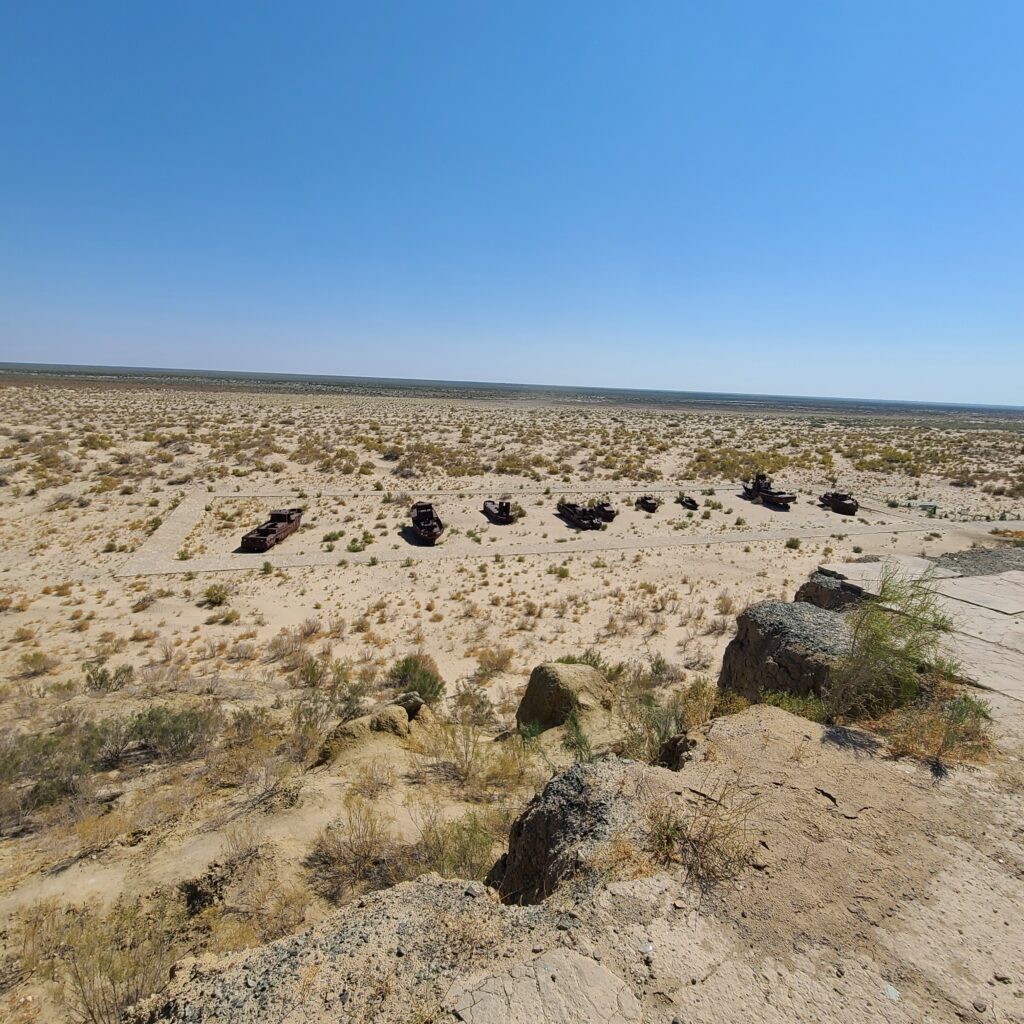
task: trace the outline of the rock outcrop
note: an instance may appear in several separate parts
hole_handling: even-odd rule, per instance
[[[589,713],[610,702],[609,684],[602,674],[591,666],[582,664],[568,664],[553,662],[537,666],[533,671],[516,714],[517,725],[532,724],[544,729],[562,725],[574,710],[581,714]]]
[[[666,769],[647,766],[638,762],[611,757],[594,762],[577,764],[552,779],[541,793],[533,799],[511,828],[507,853],[498,861],[487,880],[506,902],[530,904],[540,902],[568,881],[584,882],[592,875],[603,846],[613,839],[628,841],[635,849],[643,846],[647,809],[651,800],[671,800],[679,785],[678,776]]]
[[[612,758],[563,771],[525,811],[516,826],[505,868],[509,878],[535,870],[547,881],[532,888],[554,894],[543,903],[503,902],[480,882],[428,876],[358,898],[310,928],[262,947],[178,962],[166,990],[132,1009],[126,1024],[402,1024],[427,1020],[441,1024],[606,1024],[819,1021],[838,1024],[978,1021],[998,999],[1000,1019],[1018,1020],[1015,966],[1024,960],[1024,937],[1012,925],[1024,897],[1014,845],[1005,824],[1020,819],[1021,792],[977,788],[967,772],[935,787],[926,768],[866,755],[878,740],[855,730],[823,726],[761,704],[713,721],[692,760],[677,773]],[[715,851],[750,851],[736,882],[702,891],[691,872]],[[650,812],[670,806],[685,827],[670,858]],[[205,884],[195,895],[199,905],[221,897]],[[992,856],[994,834],[1004,837],[1007,857]]]
[[[329,762],[344,749],[350,749],[368,741],[373,733],[388,733],[400,738],[409,736],[412,722],[426,725],[432,717],[429,708],[418,694],[406,693],[398,696],[393,701],[359,717],[339,723],[329,732],[318,753],[316,761],[318,765]]]
[[[808,603],[818,607],[835,611],[840,611],[860,602],[864,598],[859,590],[834,575],[816,571],[809,578],[796,592],[795,601]]]
[[[787,603],[776,601],[766,601],[750,607],[737,618],[737,633],[726,649],[719,681],[719,688],[732,691],[756,704],[765,691],[782,691],[798,696],[820,695],[827,687],[830,670],[837,659],[849,651],[851,631],[842,614],[804,602]]]

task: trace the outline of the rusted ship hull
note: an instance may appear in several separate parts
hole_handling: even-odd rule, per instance
[[[264,553],[296,531],[301,524],[302,508],[272,510],[269,519],[258,527],[248,532],[242,537],[240,547],[244,553]]]
[[[557,507],[558,514],[569,524],[581,530],[589,530],[600,529],[602,525],[601,519],[592,509],[573,503],[559,503]]]
[[[839,492],[827,492],[819,497],[819,503],[823,506],[831,509],[839,514],[851,516],[856,515],[859,510],[859,502],[850,495]]]
[[[420,541],[429,545],[434,545],[444,532],[445,526],[430,503],[418,502],[412,506],[411,514],[413,531]]]
[[[510,502],[501,500],[497,501],[489,500],[485,500],[483,504],[483,514],[493,523],[500,525],[508,525],[514,522],[515,519]]]

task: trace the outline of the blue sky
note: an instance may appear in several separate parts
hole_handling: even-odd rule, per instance
[[[1024,3],[897,0],[444,3],[110,2],[0,1],[0,359],[421,377],[1024,404]]]

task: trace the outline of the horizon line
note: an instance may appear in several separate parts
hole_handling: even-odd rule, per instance
[[[104,364],[73,364],[0,361],[0,372],[16,370],[35,372],[118,373],[155,374],[291,381],[339,381],[388,385],[449,385],[506,389],[553,390],[615,394],[666,395],[765,400],[784,400],[965,409],[1024,412],[1024,406],[993,403],[972,403],[931,400],[779,394],[635,387],[614,387],[595,385],[429,378],[411,378],[378,376],[186,367],[168,367]]]

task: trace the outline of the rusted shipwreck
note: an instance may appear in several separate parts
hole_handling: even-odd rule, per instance
[[[795,494],[774,488],[771,480],[765,472],[757,472],[752,480],[742,482],[743,497],[753,502],[759,502],[765,505],[786,509],[797,500]]]
[[[557,506],[557,512],[568,524],[582,530],[590,530],[601,529],[603,521],[599,514],[595,510],[595,508],[568,502],[560,502]]]
[[[417,502],[412,506],[411,513],[412,528],[415,534],[422,542],[433,545],[444,532],[445,526],[431,503],[425,502]]]
[[[504,498],[496,500],[487,499],[483,503],[483,513],[493,524],[506,525],[513,523],[516,517],[511,500]]]
[[[819,504],[843,515],[855,515],[859,509],[859,503],[853,496],[846,492],[832,491],[819,495]]]
[[[242,536],[241,551],[254,553],[265,552],[283,540],[298,529],[301,523],[303,508],[273,509],[267,521]]]

